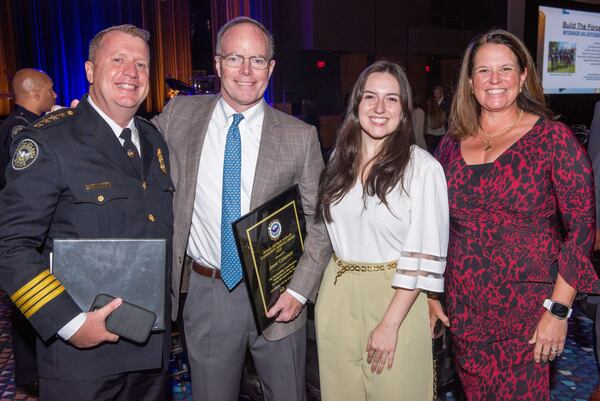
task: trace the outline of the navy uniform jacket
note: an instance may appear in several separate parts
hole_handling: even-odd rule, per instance
[[[7,183],[0,196],[0,285],[39,333],[38,356],[41,378],[84,379],[143,369],[159,368],[168,349],[167,333],[152,334],[146,345],[138,345],[122,340],[115,344],[106,344],[92,349],[80,350],[60,339],[55,333],[81,311],[61,284],[49,272],[49,253],[52,249],[54,238],[163,238],[168,240],[167,260],[170,261],[173,216],[172,209],[173,186],[169,174],[168,149],[160,133],[148,122],[136,117],[135,122],[140,137],[144,179],[140,177],[113,131],[88,102],[86,95],[75,109],[63,109],[49,114],[21,132],[13,142],[13,156],[7,171]]]
[[[13,110],[2,123],[0,126],[0,190],[5,186],[5,171],[10,161],[10,157],[9,153],[12,140],[23,128],[28,126],[40,117],[39,116],[23,107],[18,105],[15,105]]]

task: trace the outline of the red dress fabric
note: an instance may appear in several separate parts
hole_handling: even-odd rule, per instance
[[[453,336],[453,346],[459,375],[469,401],[533,400],[540,401],[550,400],[548,363],[534,363],[533,347],[528,343],[544,310],[543,300],[550,297],[557,271],[572,286],[582,292],[599,292],[600,283],[589,258],[593,245],[595,229],[594,186],[591,166],[585,151],[567,127],[560,123],[540,118],[529,132],[491,163],[473,166],[467,165],[461,155],[459,141],[449,136],[444,137],[437,150],[436,156],[444,168],[448,184],[450,211],[450,238],[445,278],[447,307]]]

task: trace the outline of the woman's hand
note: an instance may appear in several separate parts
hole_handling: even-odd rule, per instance
[[[429,318],[430,328],[432,338],[434,338],[434,331],[436,323],[439,319],[446,327],[450,327],[450,322],[448,316],[444,313],[443,308],[440,301],[436,299],[428,299]]]
[[[552,316],[549,311],[545,311],[540,320],[532,337],[528,343],[534,345],[534,360],[539,363],[553,360],[563,352],[567,331],[567,320],[562,320]]]
[[[368,354],[367,362],[371,364],[371,371],[379,375],[383,370],[387,362],[388,369],[392,368],[398,333],[399,326],[381,321],[372,331],[367,344],[366,350]]]

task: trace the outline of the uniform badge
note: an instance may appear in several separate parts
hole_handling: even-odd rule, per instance
[[[22,125],[18,125],[14,127],[13,127],[11,131],[12,138],[14,139],[18,133],[24,129],[25,127]]]
[[[166,175],[167,174],[167,170],[164,159],[163,154],[161,148],[158,148],[157,151],[157,156],[160,170]]]
[[[12,161],[12,167],[16,170],[22,170],[30,166],[36,159],[39,153],[37,144],[33,140],[29,139],[23,139],[18,145],[15,150]]]

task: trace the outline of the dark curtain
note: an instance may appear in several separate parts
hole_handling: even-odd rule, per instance
[[[20,0],[12,2],[13,6],[12,10],[14,25],[18,68],[33,67],[45,70],[53,80],[59,104],[68,105],[72,99],[79,98],[88,90],[83,66],[87,58],[87,46],[94,34],[108,26],[129,23],[140,26],[142,22],[141,0]]]
[[[12,3],[8,0],[0,0],[0,17],[2,22],[0,24],[0,116],[9,114],[11,110],[10,94],[11,90],[9,76],[12,77],[16,70],[16,57],[14,35],[14,25],[12,19],[8,17],[12,15]]]

